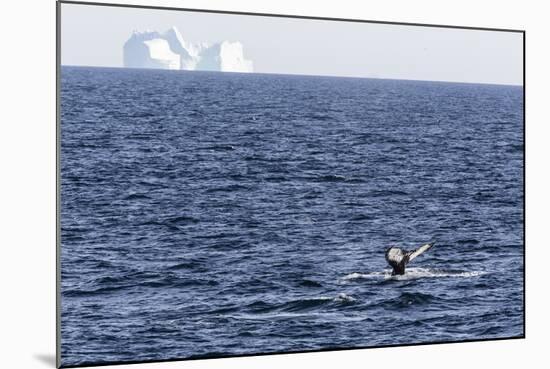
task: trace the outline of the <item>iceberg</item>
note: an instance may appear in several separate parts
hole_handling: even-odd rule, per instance
[[[124,66],[134,68],[174,69],[180,69],[180,56],[172,51],[170,47],[169,42],[162,38],[156,36],[159,34],[155,32],[148,32],[142,33],[138,32],[134,32],[129,40],[124,44]]]
[[[243,45],[239,42],[232,42],[224,41],[207,48],[202,54],[203,56],[197,66],[197,70],[205,70],[229,72],[252,72],[253,68],[252,61],[245,59],[243,53]]]
[[[253,62],[244,58],[244,46],[239,41],[224,41],[210,45],[204,42],[194,43],[186,41],[175,26],[164,33],[148,30],[143,32],[135,31],[123,46],[123,61],[125,67],[134,68],[175,69],[249,73],[253,71]]]

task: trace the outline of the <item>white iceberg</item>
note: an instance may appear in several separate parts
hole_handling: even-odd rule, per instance
[[[158,33],[146,32],[147,33],[134,32],[131,38],[124,44],[124,66],[134,68],[174,69],[180,69],[180,56],[172,51],[168,41],[159,37],[155,37]]]
[[[134,32],[124,45],[124,66],[134,68],[176,69],[233,72],[253,72],[253,62],[244,58],[244,46],[239,42],[233,42],[225,41],[211,45],[204,43],[192,43],[185,41],[176,27],[172,28],[163,34],[155,31]]]
[[[253,66],[252,61],[244,59],[243,47],[240,42],[232,42],[224,41],[207,48],[201,55],[203,56],[197,66],[197,70],[205,70],[229,72],[253,72]]]

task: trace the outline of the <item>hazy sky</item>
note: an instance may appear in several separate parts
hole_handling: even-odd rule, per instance
[[[450,29],[431,27],[406,26],[251,16],[178,11],[125,8],[70,4],[62,4],[62,23],[61,46],[63,65],[76,65],[122,67],[122,46],[134,30],[154,30],[163,32],[175,25],[179,29],[184,39],[194,42],[240,41],[244,46],[244,56],[254,62],[254,72],[269,73],[303,74],[486,83],[521,85],[523,72],[522,33]]]

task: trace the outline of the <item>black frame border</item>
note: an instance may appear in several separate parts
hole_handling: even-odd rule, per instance
[[[522,339],[526,339],[526,30],[497,28],[419,23],[339,18],[283,14],[260,13],[236,11],[155,6],[151,5],[140,5],[64,0],[56,0],[56,167],[56,302],[56,368],[96,367],[101,366],[139,364],[233,358],[244,357],[257,357],[261,356],[342,351],[398,347],[422,346],[448,344],[499,341]],[[61,206],[61,16],[62,4],[124,8],[145,9],[235,15],[313,20],[348,22],[391,25],[440,28],[500,32],[521,33],[523,42],[523,82],[522,86],[523,94],[523,176],[522,180],[523,192],[523,217],[522,221],[523,227],[523,332],[520,336],[443,341],[353,347],[328,347],[320,349],[242,354],[216,355],[206,355],[198,357],[178,358],[155,360],[145,360],[105,362],[95,363],[95,362],[64,366],[61,365],[61,216],[60,212]]]

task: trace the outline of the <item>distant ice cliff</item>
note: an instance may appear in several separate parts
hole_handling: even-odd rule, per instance
[[[251,60],[245,60],[243,46],[240,42],[233,42],[225,41],[211,45],[206,43],[192,43],[185,41],[175,26],[163,34],[155,31],[134,32],[124,45],[124,66],[134,68],[178,69],[187,70],[199,70],[233,72],[253,72],[253,64]]]

